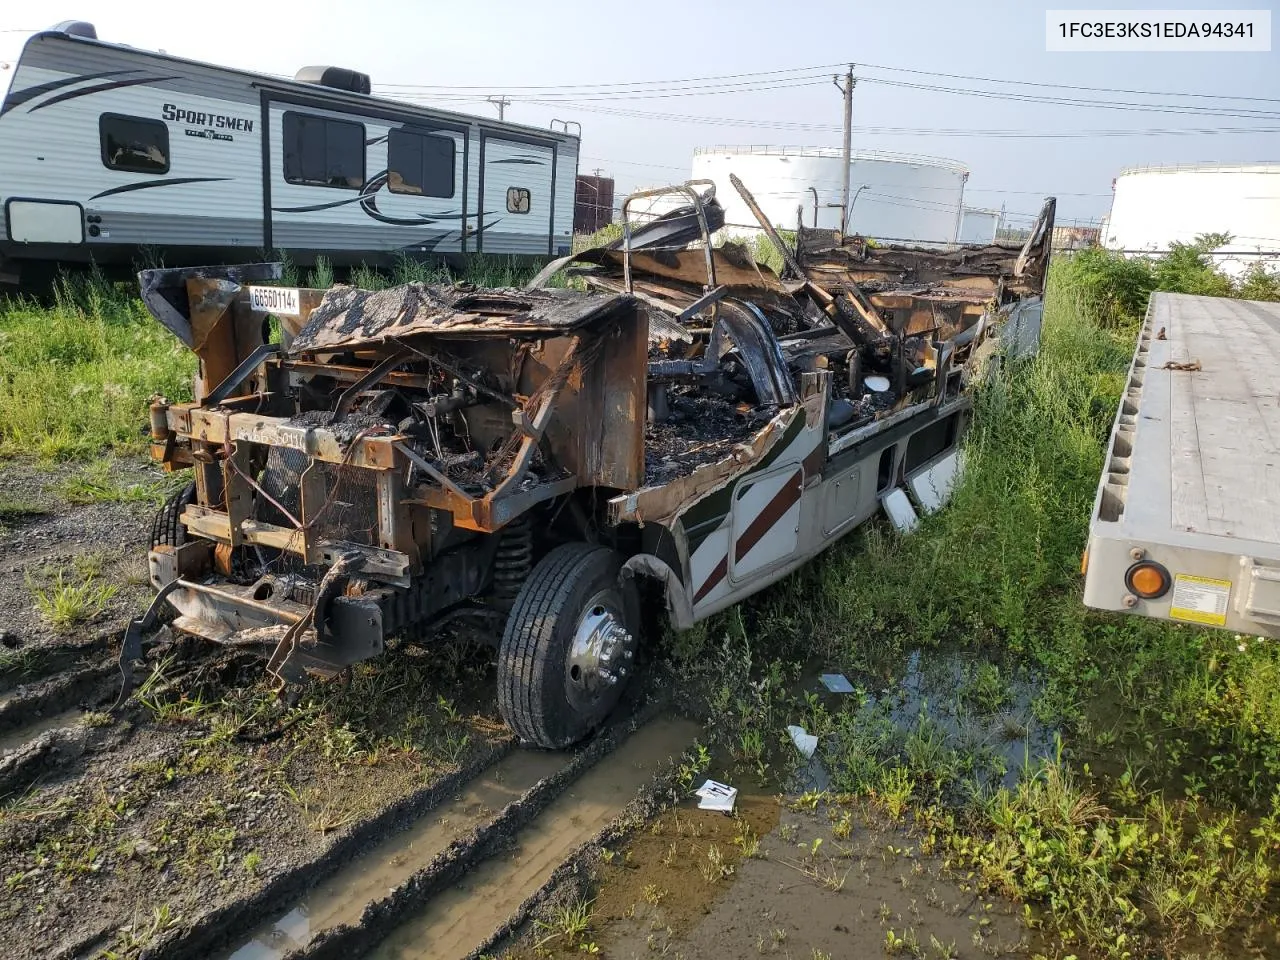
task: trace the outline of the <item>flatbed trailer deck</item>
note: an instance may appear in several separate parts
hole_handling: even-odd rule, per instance
[[[1239,633],[1280,637],[1280,304],[1156,292],[1152,297],[1114,425],[1093,512],[1087,553],[1084,601],[1088,606],[1228,629]]]

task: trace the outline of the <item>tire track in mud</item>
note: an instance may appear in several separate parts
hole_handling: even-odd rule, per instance
[[[286,960],[329,960],[386,955],[375,948],[405,924],[417,920],[438,933],[442,919],[459,957],[471,956],[523,921],[565,864],[619,818],[642,786],[653,779],[665,761],[678,759],[694,738],[699,727],[688,721],[655,719],[669,705],[659,701],[606,729],[490,819],[457,839],[388,894],[365,903],[357,921],[335,925],[315,936],[304,946],[286,953],[278,949],[240,958],[282,958]],[[528,869],[518,877],[520,862],[508,863],[502,855],[514,844],[536,847]],[[450,888],[475,876],[473,889],[460,895]],[[425,952],[405,956],[445,957],[433,943]],[[607,799],[593,801],[584,791],[607,794]],[[467,916],[473,907],[482,908],[483,916]],[[405,937],[419,937],[418,928],[410,927]],[[653,742],[630,741],[631,736],[641,736]]]
[[[123,678],[117,655],[111,654],[89,662],[92,655],[104,652],[121,631],[113,629],[100,632],[86,644],[52,647],[37,651],[38,667],[25,675],[15,673],[0,679],[0,802],[27,789],[43,777],[68,765],[82,755],[90,735],[78,720],[86,711],[110,709],[117,702]],[[216,662],[223,653],[213,646],[199,649],[186,658],[186,673],[193,673]],[[2,685],[19,675],[24,682]]]
[[[98,632],[87,641],[79,644],[58,644],[40,647],[9,647],[10,664],[0,676],[0,703],[5,702],[13,691],[57,676],[97,655],[105,654],[114,640],[118,640],[124,629],[112,627]]]
[[[83,753],[89,731],[78,722],[83,713],[79,706],[87,703],[90,708],[107,705],[112,699],[110,678],[119,676],[118,666],[111,658],[19,686],[0,696],[0,801],[27,789],[40,778],[73,762]]]
[[[389,836],[397,835],[464,789],[468,783],[502,760],[517,747],[513,736],[500,742],[465,767],[401,799],[376,816],[364,820],[353,826],[320,857],[294,866],[274,878],[259,891],[214,909],[186,927],[162,938],[140,953],[140,960],[207,960],[232,947],[232,941],[242,939],[245,931],[255,929],[265,921],[288,911],[312,889],[355,860],[367,854]]]
[[[402,832],[391,835],[312,889],[287,913],[258,927],[236,950],[221,955],[221,960],[274,960],[295,949],[304,948],[321,933],[338,925],[358,923],[366,903],[380,899],[390,889],[395,889],[445,851],[450,842],[490,823],[501,809],[571,762],[572,754],[517,749],[469,781],[452,800],[433,809]]]
[[[433,898],[367,954],[367,960],[457,960],[476,955],[509,928],[527,917],[531,900],[548,886],[565,860],[572,860],[583,846],[594,842],[635,800],[639,791],[658,774],[663,762],[678,755],[693,740],[698,728],[691,722],[659,718],[636,732],[617,751],[589,769],[511,839],[513,849],[500,851],[475,866],[460,883]]]
[[[649,727],[671,705],[667,696],[652,696],[630,715],[616,721],[574,752],[522,751],[511,736],[461,770],[406,797],[378,815],[360,822],[319,857],[293,866],[253,894],[228,903],[159,938],[140,952],[140,960],[231,960],[360,956],[419,908],[496,853],[506,850],[519,832],[570,789],[578,779],[606,758],[626,764],[631,755],[626,743],[635,732]],[[484,937],[490,941],[511,928],[513,919],[538,900],[556,870],[564,866],[583,843],[579,840],[559,846],[559,856],[549,860],[547,874],[532,888],[520,891]],[[655,749],[643,779],[649,781],[665,759],[678,759],[700,729],[690,721],[682,721],[684,734]],[[316,897],[324,931],[302,918],[301,911]],[[388,853],[417,839],[418,852],[406,848],[407,864],[388,864]],[[618,803],[583,840],[594,838],[623,807]],[[366,898],[360,893],[378,886],[379,875],[395,880]],[[438,821],[459,814],[464,819],[452,830]],[[482,807],[498,796],[503,805],[491,815]],[[257,938],[279,926],[286,937]],[[305,945],[288,942],[289,931],[306,938]],[[339,904],[345,886],[355,904]],[[84,955],[83,949],[57,958],[67,960]]]
[[[119,677],[119,667],[114,659],[106,658],[98,662],[69,669],[64,667],[43,677],[18,685],[0,695],[0,734],[5,734],[29,724],[40,715],[64,711],[95,691],[111,676]]]

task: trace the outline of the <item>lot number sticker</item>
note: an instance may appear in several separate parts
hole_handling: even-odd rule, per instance
[[[1231,581],[1183,575],[1177,575],[1175,579],[1175,586],[1169,615],[1174,619],[1209,625],[1224,626],[1231,587]]]
[[[279,315],[300,316],[300,301],[298,289],[294,288],[252,286],[249,288],[251,309],[256,312],[263,312]]]

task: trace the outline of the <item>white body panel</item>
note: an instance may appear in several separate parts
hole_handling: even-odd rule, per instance
[[[569,252],[579,138],[227,69],[112,44],[44,32],[28,41],[0,113],[0,260],[131,262],[147,252],[171,265],[241,258],[281,251],[305,264],[323,253],[339,263],[385,262],[399,254],[483,252],[540,255]],[[283,120],[288,112],[361,124],[365,133],[364,183],[350,188],[286,182],[283,155]],[[388,133],[399,128],[455,140],[453,195],[442,198],[391,192],[388,183]],[[168,142],[167,169],[130,173],[106,166],[100,122],[105,114],[166,125]],[[9,204],[17,201],[20,216],[34,212],[28,200],[60,203],[49,226],[33,227],[29,217],[13,233],[6,219]],[[528,188],[533,206],[527,214],[507,214],[506,186]],[[67,204],[77,204],[82,230],[72,231]]]
[[[1205,233],[1229,233],[1233,239],[1215,254],[1215,259],[1226,272],[1237,275],[1255,262],[1274,263],[1280,255],[1280,163],[1143,168],[1123,171],[1116,180],[1111,210],[1102,233],[1104,247],[1131,252],[1168,251],[1172,242],[1189,243]]]
[[[755,229],[756,220],[729,181],[729,173],[736,174],[749,189],[772,224],[778,228],[795,229],[799,207],[806,227],[815,225],[814,192],[817,196],[816,226],[835,230],[840,224],[843,158],[839,149],[788,147],[699,147],[693,158],[691,177],[711,179],[716,183],[716,195],[726,211],[726,222],[732,227]],[[852,210],[850,232],[887,240],[950,244],[955,241],[962,217],[964,186],[969,173],[962,165],[945,160],[855,151],[851,162],[850,191]]]

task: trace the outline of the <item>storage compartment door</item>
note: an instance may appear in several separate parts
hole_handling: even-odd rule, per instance
[[[759,477],[751,477],[739,483],[734,492],[732,511],[729,576],[733,582],[746,580],[792,558],[798,548],[801,498],[805,473],[800,466],[793,464]]]
[[[83,211],[78,203],[63,201],[27,200],[11,199],[6,205],[6,218],[10,240],[17,243],[81,244],[84,240]]]

